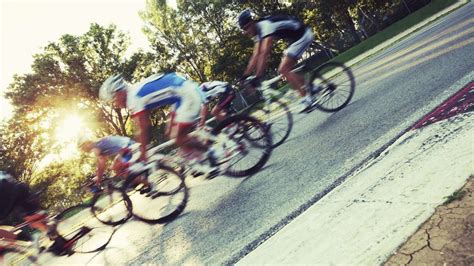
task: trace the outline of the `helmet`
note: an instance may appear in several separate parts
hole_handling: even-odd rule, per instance
[[[239,15],[238,20],[239,26],[241,29],[249,23],[253,21],[253,17],[252,13],[254,13],[249,9],[244,9]]]
[[[0,171],[0,181],[3,180],[10,180],[12,179],[11,175],[4,171]]]
[[[127,84],[121,75],[114,75],[106,79],[100,88],[99,93],[99,97],[104,100],[107,101],[111,101],[114,97],[115,93],[126,88]]]

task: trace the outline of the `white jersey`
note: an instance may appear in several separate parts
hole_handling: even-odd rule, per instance
[[[204,94],[206,103],[213,99],[220,97],[220,96],[228,93],[231,89],[228,82],[218,81],[211,81],[209,82],[201,83],[200,88],[203,93]]]

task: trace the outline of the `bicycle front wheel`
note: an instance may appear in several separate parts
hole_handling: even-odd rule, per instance
[[[121,224],[127,221],[132,215],[132,205],[131,201],[128,196],[123,190],[113,187],[109,187],[95,194],[92,200],[91,207],[92,214],[101,222],[104,224],[113,226]]]
[[[142,193],[139,191],[133,191],[129,192],[130,198],[133,203],[133,213],[134,217],[142,221],[152,224],[163,223],[167,223],[177,218],[184,210],[187,204],[189,194],[188,189],[185,184],[183,175],[181,174],[173,168],[163,164],[164,163],[157,163],[159,164],[157,169],[149,174],[148,180],[154,187],[153,191]]]
[[[340,110],[348,104],[353,96],[355,88],[355,80],[352,71],[342,63],[336,62],[329,62],[318,67],[313,73],[309,81],[309,87],[315,99],[314,107],[326,112],[335,112]]]
[[[241,177],[251,175],[259,171],[269,159],[272,151],[272,139],[266,127],[257,119],[243,114],[239,114],[227,118],[218,124],[213,130],[214,140],[213,147],[217,150],[223,150],[227,153],[223,159],[224,163],[218,162],[215,163],[221,164],[225,169],[225,174],[235,177]]]
[[[103,250],[110,243],[112,236],[115,231],[112,227],[104,225],[93,217],[90,211],[90,205],[82,204],[66,209],[55,217],[56,223],[56,234],[53,246],[48,250],[57,255],[63,255],[77,253],[91,253]]]
[[[274,148],[282,144],[289,136],[293,126],[293,117],[291,112],[288,106],[284,103],[278,100],[264,105],[251,114],[265,123],[264,124],[272,138],[272,147]]]

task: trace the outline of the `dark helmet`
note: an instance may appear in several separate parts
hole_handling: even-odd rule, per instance
[[[241,29],[248,24],[253,21],[253,17],[252,12],[250,9],[244,9],[239,15],[238,20],[239,26]]]

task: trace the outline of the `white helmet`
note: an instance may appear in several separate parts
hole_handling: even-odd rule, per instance
[[[3,180],[11,180],[13,179],[10,174],[6,173],[8,172],[0,171],[0,181]]]
[[[121,90],[126,89],[127,85],[126,81],[125,81],[121,75],[113,75],[104,81],[104,82],[100,88],[99,93],[99,97],[105,101],[112,101],[114,97],[115,93]]]

